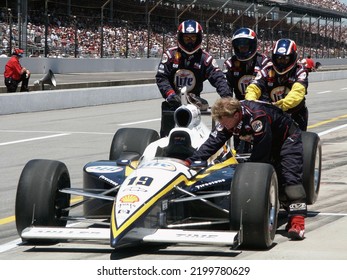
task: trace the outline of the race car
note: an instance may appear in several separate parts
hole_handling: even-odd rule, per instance
[[[65,163],[56,160],[34,159],[29,161],[22,170],[17,189],[15,214],[18,234],[26,244],[43,244],[75,240],[108,240],[111,247],[116,249],[141,243],[157,243],[172,244],[177,243],[226,245],[234,248],[268,249],[272,245],[277,228],[277,220],[281,204],[279,200],[277,174],[272,164],[245,162],[249,155],[236,155],[228,143],[206,162],[196,162],[188,166],[184,160],[191,155],[209,136],[210,130],[201,120],[201,112],[197,106],[188,103],[186,93],[182,91],[182,104],[174,113],[176,126],[170,133],[168,137],[160,138],[156,130],[141,128],[121,128],[116,132],[112,141],[108,160],[100,160],[87,163],[83,169],[83,187],[73,189],[70,184],[70,176]],[[321,170],[321,147],[318,135],[311,132],[303,132],[304,152],[304,185],[307,195],[307,204],[314,204],[319,194]],[[83,206],[82,215],[71,215],[70,210]],[[82,196],[83,200],[72,203],[71,195]]]

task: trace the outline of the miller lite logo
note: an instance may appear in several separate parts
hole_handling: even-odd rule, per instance
[[[247,86],[250,84],[254,77],[252,76],[254,75],[245,75],[240,78],[242,79],[239,79],[238,84],[238,88],[242,95],[245,95]]]
[[[270,93],[271,100],[274,102],[278,102],[276,101],[283,99],[287,95],[290,90],[290,89],[284,86],[281,86],[274,88]]]
[[[190,92],[194,89],[196,83],[196,79],[194,74],[192,71],[185,69],[179,69],[175,74],[175,75],[174,79],[176,88],[180,88],[187,87],[187,91]]]
[[[251,123],[252,128],[256,133],[261,131],[263,129],[263,125],[261,121],[260,120],[256,120]]]

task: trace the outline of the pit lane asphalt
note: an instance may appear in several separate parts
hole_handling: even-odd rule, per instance
[[[229,247],[173,245],[165,248],[154,246],[117,252],[113,252],[107,244],[85,243],[81,242],[69,243],[62,243],[52,246],[20,246],[13,218],[16,187],[21,170],[27,161],[34,158],[44,158],[60,160],[66,163],[70,172],[73,186],[82,186],[82,168],[87,162],[107,158],[113,135],[118,128],[127,126],[159,129],[159,124],[161,99],[121,104],[116,104],[83,108],[1,116],[0,130],[1,136],[0,148],[1,154],[0,177],[2,181],[0,191],[2,203],[0,205],[1,220],[8,218],[8,222],[0,224],[0,249],[0,260],[58,260],[81,259],[106,260],[113,259],[136,260],[190,260],[194,259],[205,260],[347,260],[347,152],[347,117],[346,113],[347,101],[347,80],[310,83],[307,98],[310,115],[309,119],[310,131],[322,133],[323,155],[323,165],[320,196],[316,204],[309,207],[309,216],[306,220],[306,239],[298,242],[288,241],[285,233],[283,219],[276,235],[274,245],[269,251],[231,251]],[[204,95],[212,105],[216,97],[214,93]],[[11,246],[9,241],[15,241]]]

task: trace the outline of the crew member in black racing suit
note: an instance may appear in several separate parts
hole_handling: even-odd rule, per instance
[[[213,57],[201,48],[203,33],[201,25],[197,22],[193,20],[186,20],[179,25],[177,35],[178,46],[169,49],[163,54],[156,76],[156,83],[162,95],[165,100],[162,104],[162,113],[160,134],[161,138],[167,136],[172,128],[174,128],[175,124],[173,116],[173,112],[181,105],[180,96],[177,94],[180,88],[187,87],[187,92],[193,94],[196,101],[204,106],[208,105],[207,101],[201,98],[200,95],[203,89],[203,83],[206,79],[214,86],[221,97],[231,96],[230,90],[227,84],[226,78]]]
[[[255,77],[260,69],[264,67],[270,60],[267,56],[257,52],[258,40],[255,31],[249,28],[239,28],[233,35],[232,40],[232,44],[234,55],[226,60],[224,63],[224,69],[229,87],[232,92],[238,100],[244,100],[247,87]],[[238,137],[234,135],[234,147],[237,153],[248,153],[251,151],[251,147],[250,143],[244,141],[240,141]]]
[[[216,101],[212,108],[212,117],[217,122],[217,126],[211,133],[209,137],[192,156],[186,159],[187,166],[196,161],[206,161],[220,149],[233,135],[237,135],[243,140],[252,142],[253,146],[249,161],[254,162],[258,162],[269,163],[273,165],[278,175],[280,199],[288,213],[289,220],[287,225],[288,237],[294,240],[301,240],[304,238],[305,224],[305,218],[307,213],[306,196],[305,190],[302,183],[303,167],[303,155],[302,132],[292,118],[286,113],[279,108],[271,104],[259,101],[240,101],[234,98],[221,98]]]
[[[268,63],[257,75],[251,84],[247,87],[245,99],[250,100],[256,100],[258,99],[271,102],[291,115],[293,119],[297,122],[301,130],[306,131],[308,123],[308,111],[306,106],[305,97],[307,93],[308,83],[308,72],[302,65],[298,63],[297,47],[295,41],[288,39],[280,39],[275,44],[271,58],[272,62]]]

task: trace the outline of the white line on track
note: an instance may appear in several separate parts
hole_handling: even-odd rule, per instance
[[[152,119],[135,122],[129,123],[117,124],[120,126],[124,126],[136,124],[143,123],[158,121],[161,119],[159,118],[155,118],[157,119]]]
[[[18,239],[16,239],[0,246],[0,253],[2,253],[6,251],[10,250],[18,246],[22,241],[19,237]]]
[[[318,133],[319,136],[322,136],[330,133],[337,130],[342,129],[346,127],[347,127],[347,124],[343,124],[345,125],[338,126],[328,130]]]
[[[321,216],[347,216],[347,213],[319,213],[316,215]],[[310,213],[309,210],[308,213]]]
[[[331,93],[333,91],[328,90],[330,91],[326,91],[318,92],[316,93],[318,94]]]
[[[57,137],[69,135],[68,133],[64,133],[62,134],[58,134],[46,136],[40,137],[31,138],[19,140],[15,141],[7,142],[0,143],[0,146],[15,144],[25,142],[34,141],[44,139]]]

